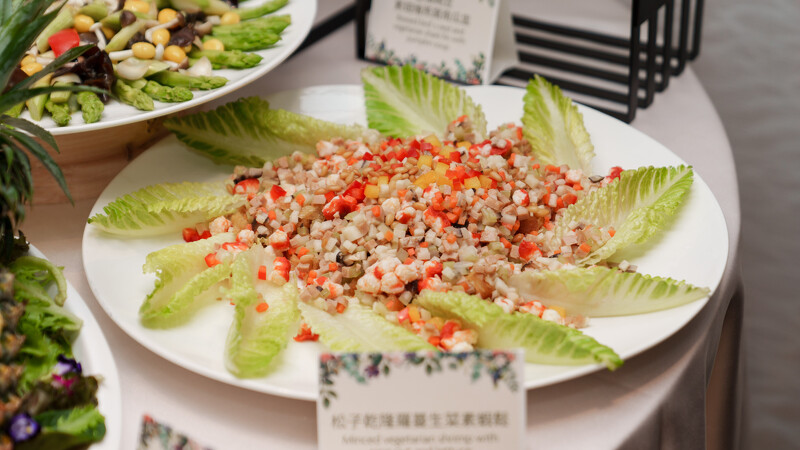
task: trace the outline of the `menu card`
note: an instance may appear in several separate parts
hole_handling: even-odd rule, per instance
[[[395,65],[411,64],[436,76],[468,84],[490,84],[506,69],[517,64],[518,60],[513,33],[511,16],[507,1],[499,0],[373,0],[370,12],[366,39],[365,58]]]
[[[396,450],[447,450],[522,449],[525,424],[524,355],[522,351],[500,351],[483,350],[465,353],[411,352],[323,354],[320,358],[320,389],[317,409],[319,449],[323,450],[364,449]]]

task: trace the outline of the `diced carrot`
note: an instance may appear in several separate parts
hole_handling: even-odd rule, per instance
[[[385,240],[390,241],[393,239],[393,232],[391,231],[386,231],[384,235]]]
[[[339,269],[339,267],[337,263],[329,263],[329,265],[328,267],[331,272],[335,271]]]
[[[316,279],[316,283],[321,286],[328,280],[328,278],[324,276],[321,276]]]
[[[534,169],[538,169],[540,168],[540,164],[538,163],[536,163],[532,165],[533,170]]]
[[[342,313],[344,312],[346,308],[345,304],[341,303],[338,303],[336,307],[336,311],[341,314]]]
[[[266,302],[262,302],[256,305],[256,310],[258,313],[262,313],[268,310],[269,306]]]
[[[270,220],[276,220],[276,214],[274,210],[270,210],[268,213],[268,216]]]
[[[508,159],[508,165],[513,167],[516,156],[516,153],[512,153]]]
[[[615,233],[615,230],[613,229],[609,229],[608,231],[610,236],[613,237],[614,237]]]
[[[262,280],[266,280],[266,269],[267,269],[265,265],[261,265],[258,269],[258,279]]]
[[[423,248],[427,248],[429,245],[429,243],[427,242],[421,242],[419,245],[419,247]]]
[[[410,255],[408,256],[414,256],[416,252],[415,249],[411,248],[410,248],[406,250],[408,251],[406,252]]]
[[[308,282],[311,283],[317,278],[317,273],[315,270],[311,270],[308,274]]]
[[[446,239],[447,239],[448,242],[452,244],[455,243],[456,239],[456,236],[452,234],[448,234]]]
[[[299,247],[296,252],[297,256],[300,257],[301,257],[309,253],[310,250],[308,248],[304,247]]]
[[[376,205],[372,207],[372,213],[375,218],[380,217],[381,211],[381,207],[377,205]]]
[[[573,185],[573,189],[577,191],[580,191],[584,189],[583,187],[580,183],[576,183]]]
[[[436,347],[438,347],[440,344],[440,340],[442,339],[438,336],[431,336],[428,338],[428,342],[432,345]]]
[[[389,311],[399,311],[405,306],[399,300],[393,299],[384,304]]]
[[[295,198],[295,199],[298,204],[302,207],[304,205],[305,199],[304,195],[300,194]]]
[[[587,243],[582,243],[579,247],[580,250],[586,253],[589,253],[591,250],[591,246]]]
[[[504,246],[506,249],[510,249],[512,246],[511,242],[508,241],[505,237],[501,237],[500,240],[500,241]]]
[[[563,197],[557,197],[556,204],[558,209],[564,208],[564,200],[561,198]]]

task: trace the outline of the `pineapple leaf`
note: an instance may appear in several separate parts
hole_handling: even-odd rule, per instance
[[[24,133],[10,128],[0,129],[0,133],[6,134],[14,138],[22,146],[31,153],[38,158],[45,167],[52,175],[64,192],[71,203],[74,203],[66,183],[63,173],[58,165],[52,158],[44,147],[31,137]]]
[[[26,89],[48,74],[52,73],[66,63],[78,57],[90,48],[94,46],[94,44],[90,44],[73,48],[65,52],[46,66],[40,71],[33,75],[26,78],[14,86],[9,92]],[[79,89],[84,86],[75,86],[76,90],[91,90],[89,89]],[[104,91],[98,91],[101,93]]]
[[[11,10],[10,14],[2,23],[0,27],[0,86],[5,87],[21,59],[42,31],[56,16],[61,8],[57,8],[47,14],[43,14],[53,0],[32,0],[23,2],[16,2],[16,8],[5,6],[6,11]],[[4,5],[9,0],[3,0]],[[5,112],[6,108],[1,110]]]
[[[29,133],[45,142],[45,143],[58,152],[57,144],[53,136],[45,129],[30,121],[24,119],[16,118],[4,115],[0,117],[0,123],[8,125],[14,128],[20,129]]]

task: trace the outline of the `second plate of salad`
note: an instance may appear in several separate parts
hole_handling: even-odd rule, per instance
[[[141,272],[147,254],[184,241],[176,232],[157,237],[123,238],[102,232],[91,224],[85,230],[83,250],[87,278],[100,303],[118,325],[152,351],[190,370],[230,384],[262,392],[308,400],[317,398],[318,354],[325,348],[318,343],[290,341],[287,348],[275,357],[274,369],[262,378],[242,378],[232,375],[230,361],[226,364],[226,338],[237,308],[226,302],[211,302],[178,327],[144,326],[141,321],[160,318],[139,316],[143,301],[153,289],[154,277]],[[624,272],[634,264],[640,273],[668,277],[713,290],[717,287],[727,261],[727,238],[722,213],[710,190],[696,173],[679,210],[647,245],[628,248],[621,255],[624,267],[614,267]],[[231,166],[217,165],[198,155],[179,150],[184,146],[174,138],[165,139],[131,163],[108,187],[92,210],[92,217],[103,212],[103,207],[121,196],[149,185],[167,182],[196,182],[223,181],[231,175]],[[614,173],[611,168],[634,169],[644,166],[678,166],[686,164],[666,148],[627,125],[591,109],[578,106],[596,154],[592,163],[592,173]],[[658,312],[612,317],[591,317],[587,323],[574,323],[583,333],[613,349],[620,358],[628,358],[666,339],[689,321],[704,305],[708,297],[700,295],[698,301]],[[360,86],[325,86],[275,94],[267,98],[271,106],[342,124],[366,124],[364,93]],[[472,87],[465,90],[482,107],[490,130],[522,118],[524,90],[502,87]],[[549,365],[528,363],[524,385],[532,389],[572,378],[603,368],[603,364]],[[466,173],[462,187],[480,192],[494,185],[490,179]],[[449,264],[431,270],[435,279],[453,278],[460,267]],[[334,299],[334,284],[319,276],[320,293]],[[426,338],[430,344],[448,349],[443,332]],[[526,245],[507,243],[517,251],[513,260],[532,258],[522,254]],[[392,317],[402,322],[417,319],[398,315],[415,313],[408,306]],[[448,184],[445,166],[438,181],[425,179],[423,184]],[[368,199],[383,195],[368,184],[366,189],[376,190],[357,194]],[[270,314],[276,305],[257,304],[254,309]],[[562,262],[559,249],[539,249]],[[552,302],[543,315],[558,315],[559,307]],[[582,256],[583,244],[574,246],[573,262]],[[403,255],[411,267],[415,255],[407,251]],[[376,288],[361,282],[357,288],[366,292]],[[380,278],[377,266],[369,268],[369,275]],[[615,356],[604,363],[610,367],[619,363]],[[246,101],[239,104],[239,114],[246,114]],[[272,277],[279,269],[271,267],[264,277]],[[320,198],[326,206],[335,204],[334,199]],[[276,197],[300,194],[276,191]],[[419,155],[419,167],[430,163]],[[525,307],[532,310],[538,306],[532,301]],[[321,335],[325,320],[317,321]],[[494,304],[502,307],[503,299],[494,299]],[[330,304],[334,315],[340,306]],[[428,290],[438,288],[421,282]],[[498,245],[507,246],[498,235]],[[433,250],[423,251],[430,259]],[[217,261],[205,262],[211,268]],[[558,172],[557,166],[545,170]],[[391,294],[392,285],[383,290]],[[345,229],[341,235],[355,232]],[[394,307],[391,299],[385,306]]]

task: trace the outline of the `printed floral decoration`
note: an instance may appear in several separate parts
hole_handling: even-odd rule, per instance
[[[376,42],[372,36],[368,34],[365,55],[367,59],[385,63],[391,65],[404,65],[408,64],[425,71],[437,77],[467,84],[480,84],[482,80],[482,73],[485,63],[485,56],[483,52],[479,52],[472,60],[468,68],[460,59],[455,58],[450,62],[442,61],[437,65],[418,60],[417,56],[413,54],[403,57],[397,55],[395,51],[388,47],[385,41]]]
[[[320,393],[323,404],[326,409],[337,395],[333,388],[335,376],[346,374],[361,384],[367,384],[369,379],[381,376],[389,377],[393,369],[405,366],[422,366],[428,375],[441,373],[446,370],[459,371],[476,381],[484,374],[490,377],[495,387],[503,384],[513,393],[520,388],[511,364],[515,357],[514,353],[501,351],[475,351],[465,353],[422,352],[418,353],[391,353],[387,354],[377,353],[360,354],[356,353],[332,354],[323,354],[320,359]]]

